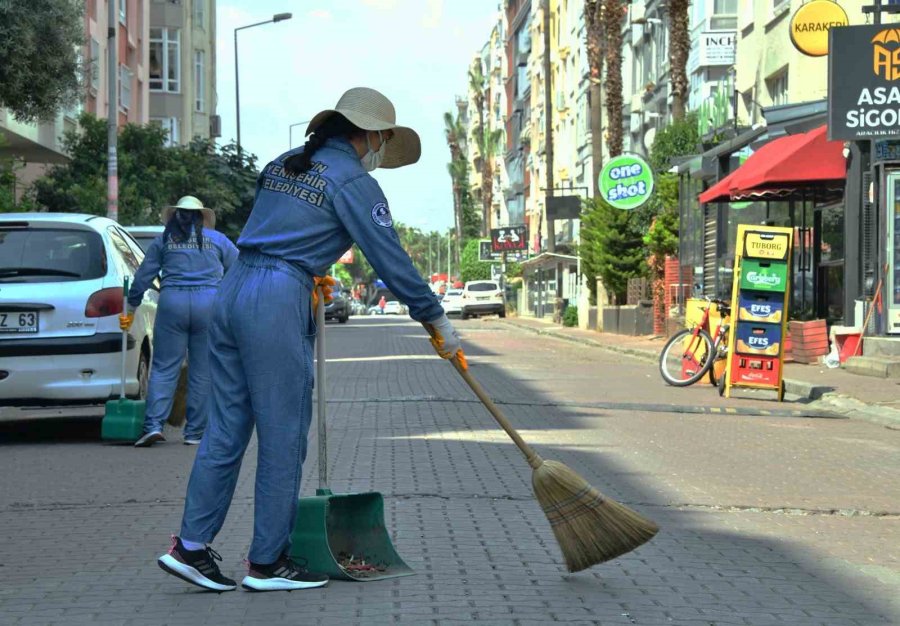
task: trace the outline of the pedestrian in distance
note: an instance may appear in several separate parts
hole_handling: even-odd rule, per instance
[[[378,306],[380,314],[383,315],[385,314],[386,302],[386,298],[382,295],[378,303]]]
[[[442,358],[463,357],[459,338],[436,299],[402,247],[385,196],[370,172],[379,167],[396,168],[417,162],[422,151],[416,131],[396,124],[394,106],[385,96],[369,88],[353,88],[342,95],[335,108],[319,112],[308,125],[305,144],[268,162],[258,179],[255,204],[238,242],[240,255],[216,295],[210,329],[210,366],[213,394],[209,425],[196,456],[188,485],[180,533],[157,563],[167,572],[208,590],[225,591],[236,589],[236,582],[222,574],[217,562],[222,558],[209,546],[222,527],[234,493],[242,459],[255,427],[258,449],[254,504],[254,529],[243,588],[259,591],[304,589],[324,586],[329,579],[290,558],[289,551],[312,412],[313,358],[316,331],[313,298],[318,279],[353,243],[357,244],[382,279],[432,335],[432,343]]]
[[[187,353],[188,359],[188,396],[186,421],[183,440],[185,445],[199,445],[206,427],[210,408],[207,332],[213,299],[224,273],[237,257],[237,249],[224,235],[214,230],[215,212],[193,196],[183,196],[176,205],[164,208],[161,215],[166,230],[151,243],[135,276],[127,297],[127,308],[120,317],[120,327],[126,331],[131,327],[136,309],[156,278],[161,274],[161,289],[154,327],[152,362],[150,374],[143,435],[134,445],[138,447],[147,447],[164,440],[163,425],[171,410],[182,364]]]

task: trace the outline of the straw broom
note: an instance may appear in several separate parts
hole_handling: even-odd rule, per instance
[[[470,374],[462,350],[451,361],[457,371],[494,418],[513,440],[533,469],[532,482],[535,495],[549,522],[559,545],[569,571],[576,572],[613,559],[638,547],[652,538],[658,531],[658,526],[631,509],[603,495],[569,467],[557,461],[543,459],[524,441],[505,416]]]

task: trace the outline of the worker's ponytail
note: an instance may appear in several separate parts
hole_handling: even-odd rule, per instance
[[[319,126],[307,139],[302,151],[285,159],[284,168],[289,174],[296,175],[303,173],[311,169],[315,153],[322,147],[328,138],[349,137],[365,132],[339,113],[334,113]]]

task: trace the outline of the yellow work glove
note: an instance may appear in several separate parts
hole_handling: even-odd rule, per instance
[[[333,300],[332,289],[336,282],[334,278],[330,276],[323,277],[314,277],[314,288],[312,296],[313,302],[313,312],[317,310],[319,302],[319,291],[320,287],[324,291],[325,303],[331,302]]]
[[[450,322],[446,315],[442,316],[431,322],[423,324],[431,336],[430,340],[438,355],[445,359],[451,359],[456,358],[463,369],[467,369],[467,365],[464,354],[461,347],[461,340],[455,329]]]
[[[119,316],[119,323],[121,331],[129,331],[132,325],[134,320],[134,316],[136,308],[128,304],[123,312]]]

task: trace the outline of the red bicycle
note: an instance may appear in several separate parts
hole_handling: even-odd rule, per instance
[[[717,384],[713,362],[727,357],[728,335],[730,324],[730,303],[722,300],[706,298],[708,305],[703,308],[703,315],[700,322],[692,327],[681,330],[670,338],[664,347],[659,360],[659,367],[662,377],[668,384],[681,387],[693,384],[709,371],[711,384]],[[712,336],[709,324],[710,310],[714,303],[722,317]]]

